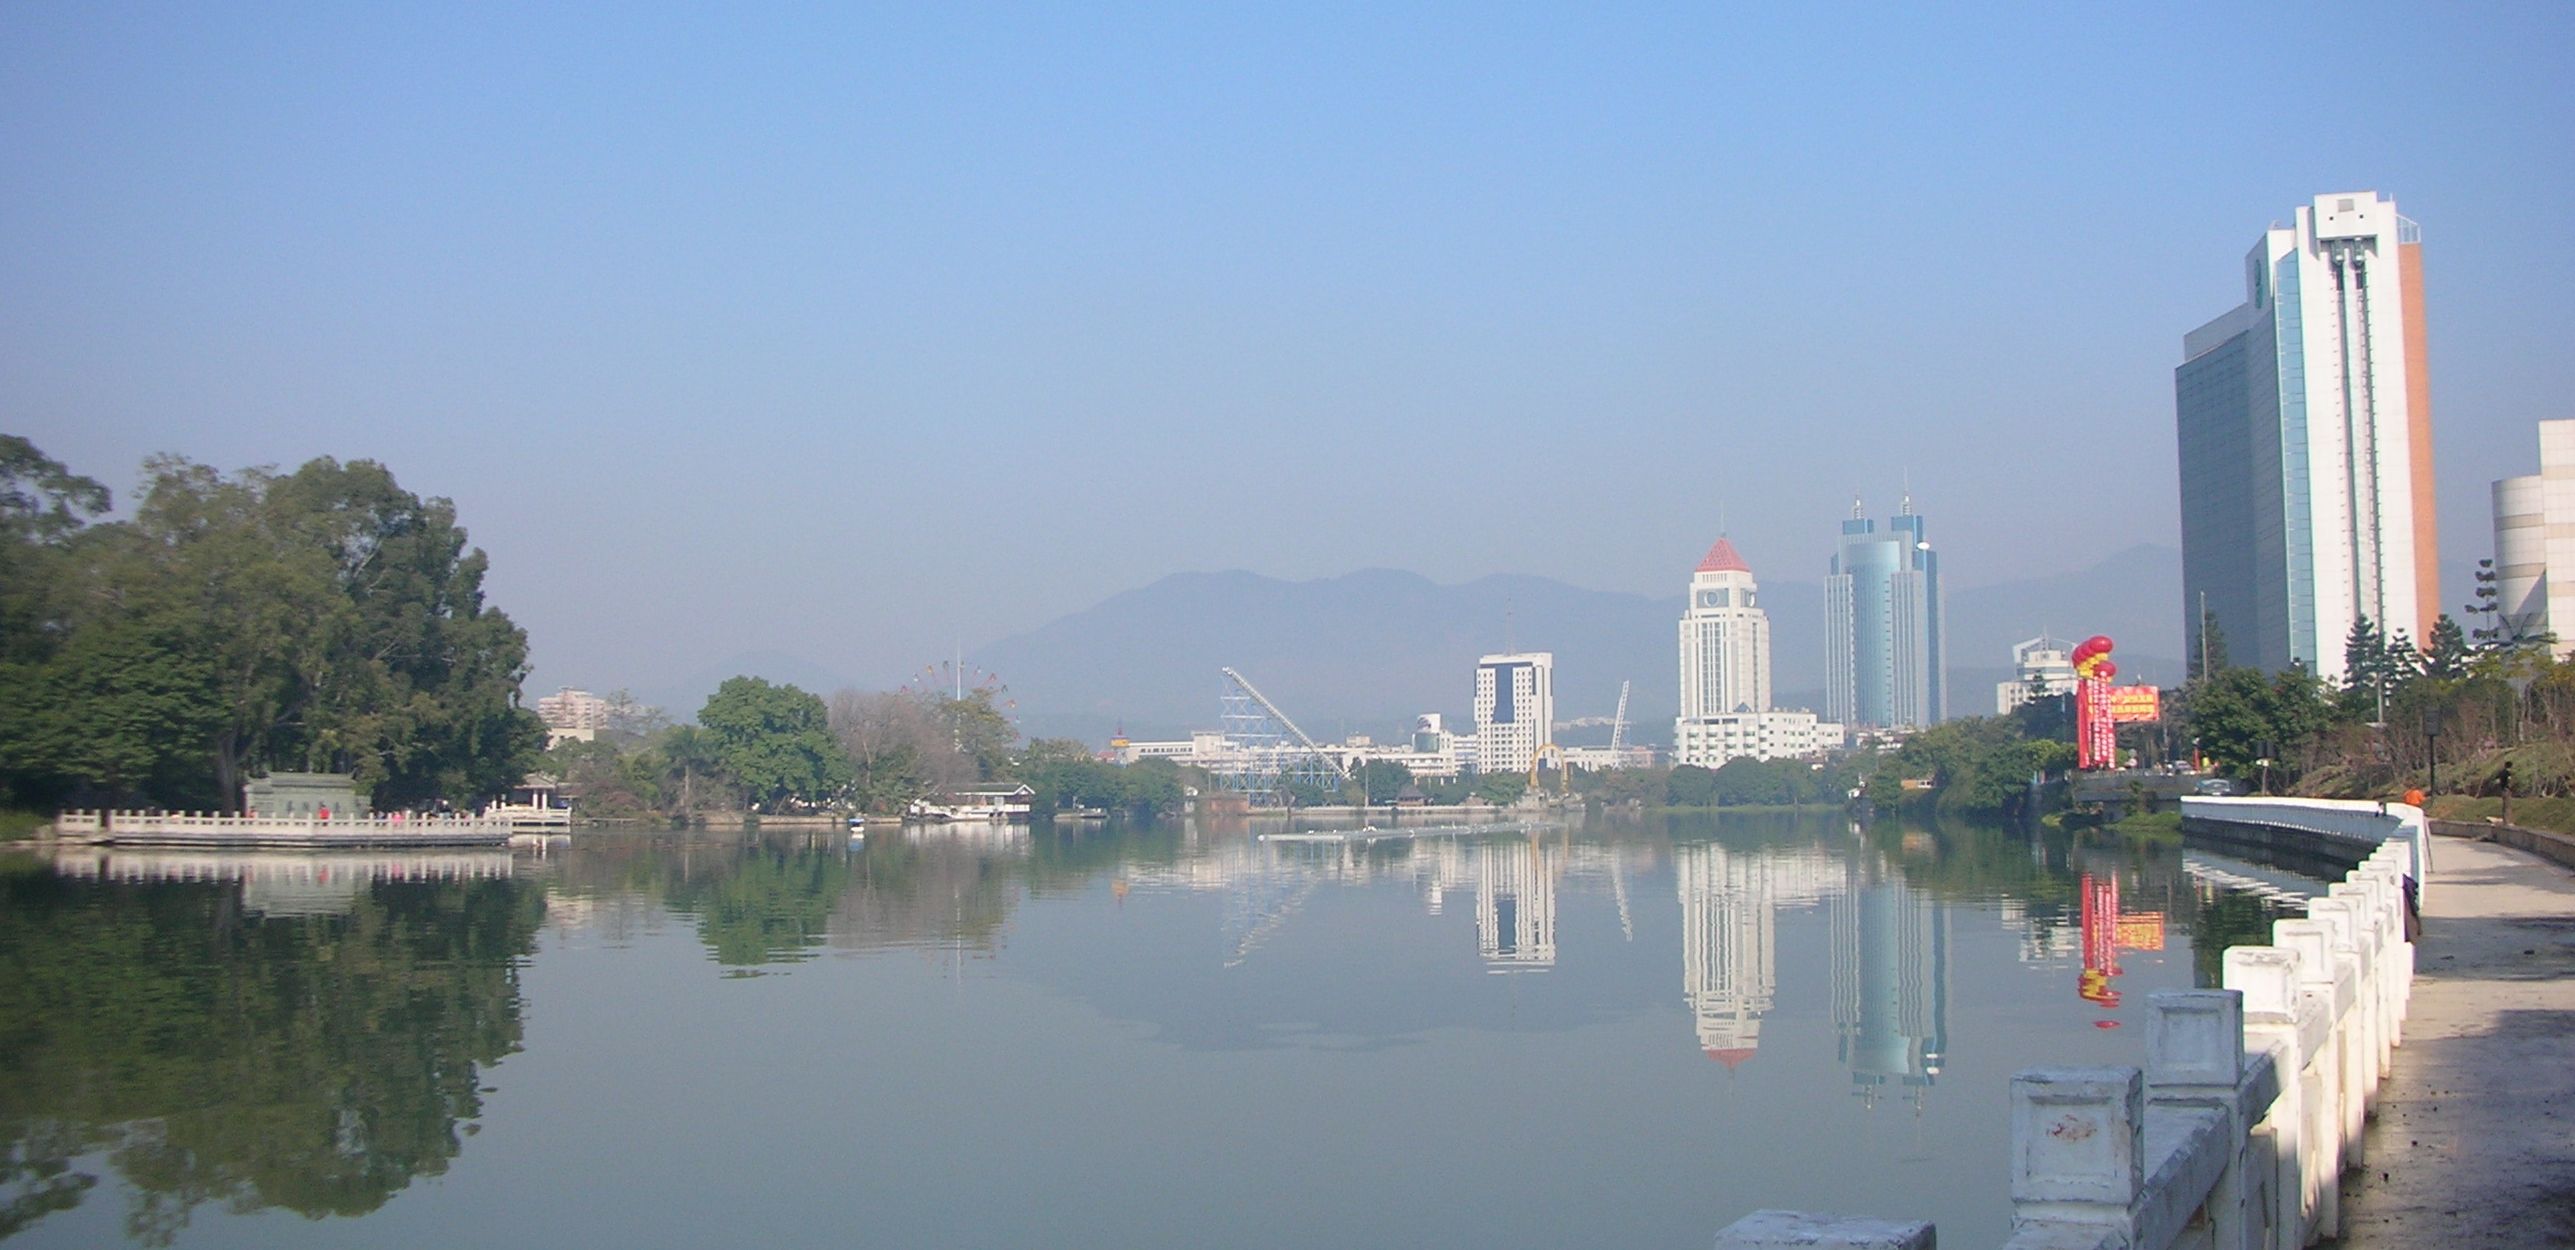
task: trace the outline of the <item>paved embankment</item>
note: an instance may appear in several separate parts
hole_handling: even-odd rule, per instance
[[[2366,1141],[2365,1166],[2345,1178],[2343,1247],[2367,1248],[2575,1246],[2575,874],[2519,850],[2444,837],[2434,843],[2435,882],[2426,895],[2409,1019]]]

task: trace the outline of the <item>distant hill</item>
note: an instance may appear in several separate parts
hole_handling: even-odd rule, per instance
[[[1440,710],[1463,722],[1470,702],[1474,659],[1510,645],[1556,652],[1559,719],[1610,714],[1622,679],[1634,681],[1629,715],[1638,741],[1666,742],[1677,702],[1674,646],[1682,598],[1594,591],[1534,576],[1497,576],[1446,586],[1409,572],[1377,569],[1298,583],[1241,571],[1175,574],[972,653],[968,661],[1002,676],[1028,733],[1100,741],[1121,724],[1135,737],[1161,737],[1214,726],[1220,706],[1221,666],[1235,666],[1317,737],[1405,733],[1415,713]],[[2046,629],[2062,637],[2107,633],[2120,640],[2122,673],[2179,680],[2179,553],[2149,545],[2118,552],[2077,573],[1949,592],[1951,707],[1957,715],[1989,711],[2012,644]],[[1774,637],[1774,688],[1785,705],[1821,702],[1824,628],[1822,583],[1764,580],[1763,594]],[[1574,743],[1606,737],[1603,731],[1568,733]]]

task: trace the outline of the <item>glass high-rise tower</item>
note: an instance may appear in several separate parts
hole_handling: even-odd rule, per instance
[[[1827,581],[1827,717],[1851,727],[1918,728],[1937,723],[1946,716],[1942,598],[1936,556],[1927,539],[1923,518],[1913,512],[1909,496],[1883,532],[1854,505],[1852,516],[1843,523]]]
[[[2439,614],[2429,398],[2419,228],[2374,191],[2323,195],[2296,210],[2293,225],[2268,229],[2245,259],[2246,302],[2187,335],[2175,377],[2187,644],[2198,652],[2203,614],[2215,623],[2232,662],[2277,670],[2299,662],[2332,681],[2344,673],[2344,641],[2359,618],[2424,642]]]

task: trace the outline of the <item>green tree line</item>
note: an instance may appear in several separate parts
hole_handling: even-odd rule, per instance
[[[677,724],[621,693],[611,698],[610,727],[593,741],[567,741],[554,746],[543,762],[585,813],[599,818],[686,822],[710,814],[838,811],[899,812],[911,802],[979,784],[1024,782],[1033,788],[1038,812],[1090,809],[1148,815],[1178,811],[1186,786],[1204,780],[1168,761],[1150,760],[1124,767],[1096,759],[1079,741],[1043,738],[1024,744],[993,689],[968,690],[959,698],[916,689],[885,692],[840,691],[827,700],[793,685],[739,675],[724,682],[688,724]]]
[[[110,490],[45,455],[25,438],[0,434],[0,708],[0,802],[42,807],[70,803],[236,810],[243,781],[270,769],[351,772],[384,810],[446,802],[470,806],[517,783],[543,746],[543,725],[517,703],[528,651],[524,631],[482,597],[487,557],[469,546],[451,501],[408,493],[381,464],[317,459],[288,474],[258,467],[229,474],[171,455],[148,459],[131,516],[109,521]]]
[[[2490,570],[2480,572],[2480,599],[2469,611],[2488,622],[2471,631],[2446,614],[2438,618],[2427,643],[2419,646],[2401,630],[2390,635],[2365,618],[2344,639],[2345,677],[2329,684],[2300,664],[2276,673],[2229,665],[2221,644],[2177,699],[2176,724],[2212,767],[2267,789],[2350,797],[2386,797],[2414,788],[2554,797],[2575,796],[2575,665],[2555,657],[2553,638],[2521,634],[2495,623]]]

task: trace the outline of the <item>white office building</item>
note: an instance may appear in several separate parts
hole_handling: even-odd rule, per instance
[[[2077,680],[2071,659],[2071,646],[2064,641],[2043,635],[2016,644],[2012,650],[2015,679],[1997,684],[1996,690],[1996,711],[2006,715],[2035,699],[2072,693]]]
[[[2488,640],[2507,644],[2554,638],[2554,653],[2561,658],[2575,653],[2575,419],[2538,422],[2540,473],[2493,482],[2494,570],[2497,576],[2499,618],[2474,627],[2499,629],[2502,636]]]
[[[1693,572],[1687,605],[1678,625],[1680,713],[1675,720],[1672,762],[1714,768],[1733,758],[1806,758],[1842,744],[1841,726],[1823,721],[1809,710],[1781,711],[1771,707],[1771,641],[1767,614],[1758,604],[1758,585],[1749,567],[1730,540],[1721,536]]]
[[[1484,655],[1478,663],[1473,709],[1478,769],[1489,772],[1529,772],[1540,748],[1551,744],[1554,709],[1552,686],[1553,655],[1549,651]]]
[[[1730,713],[1767,711],[1770,707],[1770,635],[1767,614],[1758,605],[1758,586],[1748,566],[1728,538],[1720,537],[1692,574],[1687,608],[1679,622],[1680,714],[1683,719],[1698,720]]]
[[[2365,618],[2390,635],[2425,641],[2439,612],[2432,447],[2419,228],[2376,192],[2326,194],[2295,210],[2293,224],[2267,229],[2244,260],[2245,302],[2186,335],[2175,379],[2187,647],[2198,648],[2203,613],[2216,624],[2232,662],[2276,671],[2300,663],[2332,683],[2343,678],[2345,642],[2355,622]]]

